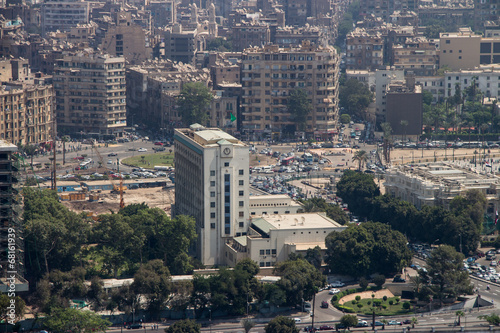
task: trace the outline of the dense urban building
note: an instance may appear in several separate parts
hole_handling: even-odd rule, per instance
[[[55,112],[59,134],[70,134],[83,133],[101,136],[105,135],[122,136],[126,121],[126,108],[125,61],[124,57],[112,57],[107,55],[91,54],[81,54],[77,55],[66,55],[62,58],[57,60],[53,77],[56,100],[56,108]]]
[[[272,137],[277,139],[287,134],[295,136],[296,127],[287,107],[289,97],[292,90],[301,89],[306,91],[312,106],[312,110],[307,116],[305,127],[306,136],[322,139],[332,138],[336,133],[336,129],[338,117],[338,90],[339,58],[334,48],[312,45],[304,41],[299,48],[280,48],[276,45],[269,45],[262,48],[250,48],[243,51],[242,66],[242,96],[241,109],[243,118],[242,123],[242,130],[248,138]]]
[[[393,51],[394,67],[399,70],[404,70],[406,74],[409,71],[413,72],[415,75],[430,76],[435,74],[439,65],[439,52],[434,42],[428,40],[422,37],[418,37],[416,38],[409,38],[402,44],[393,46]]]
[[[376,69],[382,68],[384,64],[384,39],[380,31],[373,33],[361,28],[357,28],[352,32],[347,35],[346,46],[347,44],[346,57],[346,68],[351,70],[358,69],[362,70],[367,69],[374,71]]]
[[[42,34],[51,31],[69,31],[70,29],[78,24],[82,24],[89,23],[89,14],[90,2],[79,0],[48,0],[43,2],[41,9]]]
[[[405,82],[394,82],[389,85],[386,95],[386,117],[385,121],[391,125],[393,135],[397,135],[403,138],[410,136],[416,137],[422,134],[423,122],[423,109],[422,90],[420,86],[415,84],[415,77],[412,75],[408,75]]]
[[[216,128],[205,128],[197,123],[188,128],[176,129],[174,137],[176,174],[175,189],[175,215],[186,215],[193,216],[196,220],[196,230],[198,237],[196,244],[196,253],[199,260],[205,265],[211,266],[225,264],[224,253],[225,244],[234,237],[246,235],[248,229],[249,197],[249,188],[248,184],[249,174],[249,150],[245,144],[228,134]]]

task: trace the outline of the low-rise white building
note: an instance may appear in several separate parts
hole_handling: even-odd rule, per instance
[[[250,216],[259,216],[267,214],[295,214],[302,208],[301,204],[294,200],[290,196],[283,194],[279,194],[275,195],[267,195],[249,196],[249,204]]]
[[[248,234],[240,237],[235,237],[232,241],[227,243],[224,252],[226,264],[233,266],[239,261],[245,258],[249,258],[257,262],[260,267],[269,267],[273,266],[278,262],[286,261],[291,253],[300,253],[304,254],[309,249],[318,246],[322,249],[322,251],[326,250],[325,239],[329,233],[342,231],[347,227],[341,225],[328,217],[323,213],[300,213],[283,215],[279,214],[273,215],[265,215],[251,219]]]

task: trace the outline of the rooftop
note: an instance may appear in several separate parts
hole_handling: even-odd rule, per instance
[[[299,213],[301,214],[266,215],[252,220],[252,224],[258,227],[262,232],[268,233],[272,230],[312,229],[331,228],[337,228],[342,227],[340,224],[320,213]]]
[[[13,152],[18,150],[18,147],[15,145],[11,143],[4,140],[0,140],[0,151],[9,151]]]

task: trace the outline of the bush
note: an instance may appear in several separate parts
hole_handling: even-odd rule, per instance
[[[382,301],[380,300],[374,300],[373,303],[374,306],[379,307],[382,303]]]
[[[351,303],[352,304],[356,304],[357,303],[356,300],[352,300]]]
[[[333,295],[331,300],[332,304],[333,302],[337,302],[339,298],[338,297],[337,295]]]
[[[371,301],[369,301],[371,300],[367,301],[367,305],[371,305]]]
[[[400,301],[400,297],[396,297],[395,300],[397,305]]]
[[[390,304],[392,306],[394,303],[393,299],[392,301],[391,299],[389,302],[389,306]]]
[[[340,306],[338,309],[342,311],[342,310],[346,313],[354,313],[357,311],[353,310],[355,309],[350,307],[344,306]]]
[[[360,303],[358,304],[357,305],[358,308],[362,308],[364,306]]]
[[[387,309],[387,305],[385,304],[383,304],[382,307],[383,309]]]
[[[409,310],[411,306],[410,302],[406,301],[403,303],[403,309],[408,310]]]
[[[384,294],[383,299],[384,302],[387,301],[387,295],[386,297]]]
[[[361,299],[361,298],[359,295],[355,297],[355,300],[359,302]]]
[[[385,276],[380,274],[378,274],[373,277],[373,281],[378,288],[382,287],[385,282]]]

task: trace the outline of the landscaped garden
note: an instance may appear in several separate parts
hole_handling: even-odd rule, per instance
[[[152,169],[155,166],[173,166],[174,162],[174,152],[163,152],[161,153],[148,153],[144,154],[140,153],[138,155],[131,157],[122,160],[122,164],[134,167],[139,167],[148,168]]]

